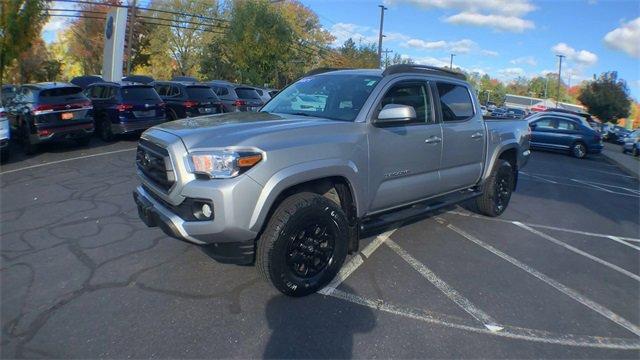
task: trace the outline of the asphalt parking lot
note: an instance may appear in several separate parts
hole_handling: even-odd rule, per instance
[[[2,169],[1,180],[1,357],[92,358],[254,358],[258,357],[293,358],[639,358],[640,349],[640,188],[638,181],[598,156],[581,161],[561,154],[536,152],[520,176],[520,184],[506,213],[496,220],[478,216],[461,207],[450,208],[427,219],[362,241],[361,252],[350,258],[337,279],[319,294],[295,299],[282,296],[259,278],[254,268],[220,264],[208,257],[206,249],[168,238],[158,229],[147,229],[139,220],[130,194],[137,184],[133,166],[135,137],[107,145],[95,140],[89,148],[53,147],[29,159],[17,154]]]

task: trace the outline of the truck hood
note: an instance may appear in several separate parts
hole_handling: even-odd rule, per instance
[[[321,118],[259,112],[238,112],[219,115],[204,116],[173,121],[158,125],[152,128],[173,134],[181,138],[187,149],[194,149],[211,147],[246,146],[259,146],[260,144],[244,142],[247,140],[273,133],[301,130],[321,126],[345,124],[343,122]]]

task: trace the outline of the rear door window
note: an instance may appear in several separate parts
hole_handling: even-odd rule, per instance
[[[238,97],[242,99],[260,99],[259,95],[258,94],[254,89],[248,88],[236,88],[235,90]]]
[[[464,86],[448,83],[438,82],[437,87],[440,99],[440,104],[442,112],[443,121],[463,121],[471,118],[474,114],[474,109],[468,89]]]
[[[187,97],[190,99],[217,99],[217,97],[211,88],[204,86],[187,86],[186,89]]]
[[[169,85],[163,84],[159,84],[155,86],[155,89],[159,96],[167,96],[168,94],[169,89]]]
[[[557,125],[556,121],[550,118],[544,118],[542,119],[537,121],[533,123],[536,127],[536,129],[555,129]]]
[[[122,87],[122,97],[124,101],[159,101],[160,99],[157,93],[152,87],[148,86],[135,86],[131,87]]]
[[[565,130],[576,131],[577,129],[577,125],[573,122],[565,120],[557,120],[558,122],[557,128],[560,130]]]

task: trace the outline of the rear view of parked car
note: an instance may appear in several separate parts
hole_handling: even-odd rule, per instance
[[[640,155],[640,129],[634,131],[626,137],[624,139],[623,149],[623,153],[630,153],[636,157]]]
[[[67,83],[38,83],[25,85],[19,88],[13,100],[10,104],[8,113],[12,132],[21,142],[24,150],[28,155],[37,152],[39,144],[59,140],[72,139],[80,145],[87,145],[94,130],[94,123],[91,111],[92,107],[91,101],[83,94],[80,87]]]
[[[9,122],[6,111],[3,107],[0,107],[0,161],[4,162],[8,159],[9,155],[9,145],[10,135]]]
[[[89,85],[94,84],[92,83],[104,82],[103,78],[97,75],[84,75],[82,76],[78,76],[71,79],[70,83],[71,83],[82,88],[82,89],[86,89]]]
[[[114,83],[110,82],[93,84],[84,91],[93,103],[93,111],[96,124],[96,130],[103,141],[112,141],[115,135],[129,133],[143,130],[166,121],[165,104],[151,85],[131,83]]]
[[[221,113],[224,112],[222,103],[210,87],[202,84],[170,81],[164,82],[155,82],[154,88],[166,105],[166,111],[168,120],[173,120],[204,115]]]
[[[253,88],[240,85],[231,84],[227,82],[216,81],[205,83],[211,87],[222,102],[225,112],[252,111],[257,111],[265,104],[258,94]]]
[[[568,152],[577,158],[583,158],[588,154],[596,154],[601,152],[603,147],[601,134],[588,125],[585,120],[575,116],[559,113],[541,112],[527,118],[531,131],[531,147],[535,149],[540,149],[564,151]]]

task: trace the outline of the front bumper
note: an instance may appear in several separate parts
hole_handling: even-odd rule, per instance
[[[156,118],[151,120],[137,121],[125,121],[116,124],[112,124],[111,127],[112,133],[117,134],[123,134],[137,131],[141,130],[145,130],[153,126],[161,124],[166,122],[166,118]]]
[[[601,143],[596,143],[598,144],[594,144],[588,147],[588,153],[593,154],[600,154],[602,151],[604,147],[605,146]]]

